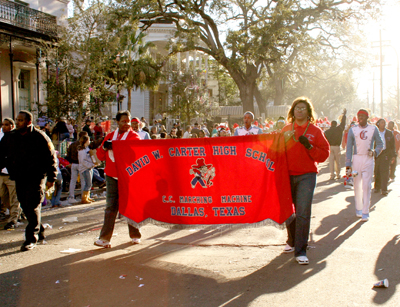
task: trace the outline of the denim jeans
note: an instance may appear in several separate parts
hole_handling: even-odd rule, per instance
[[[54,184],[55,184],[55,187],[56,191],[55,191],[51,200],[52,207],[53,206],[61,205],[60,204],[60,199],[62,191],[62,182],[63,184],[62,176],[61,172],[57,174],[57,178]]]
[[[119,209],[119,201],[118,184],[118,180],[115,179],[106,175],[106,182],[107,192],[105,214],[104,219],[104,223],[101,230],[100,235],[100,239],[110,241],[112,236],[115,224],[115,220]],[[139,230],[128,223],[129,234],[130,238],[141,238],[141,234]]]
[[[83,172],[80,173],[81,183],[81,187],[82,191],[90,191],[92,186],[93,169],[88,169]]]
[[[306,253],[310,228],[311,208],[314,192],[316,185],[316,173],[307,173],[300,175],[294,175],[290,176],[292,200],[295,206],[296,216],[294,220],[288,225],[286,225],[288,234],[287,244],[295,248],[295,257],[302,256],[306,256]]]
[[[75,190],[77,180],[79,173],[79,164],[75,163],[72,163],[71,166],[71,178],[69,188],[69,196],[70,198],[74,198],[75,196],[74,192]]]
[[[94,179],[102,183],[103,181],[104,183],[105,179],[101,177],[99,172],[98,170],[94,168],[93,171],[93,179]]]

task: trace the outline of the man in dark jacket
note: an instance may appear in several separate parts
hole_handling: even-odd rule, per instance
[[[386,121],[381,117],[376,124],[379,130],[379,133],[383,142],[383,149],[379,156],[376,157],[375,162],[375,167],[374,171],[375,179],[375,193],[379,193],[381,189],[383,197],[388,195],[388,189],[387,189],[389,178],[389,170],[390,164],[394,163],[396,156],[395,145],[395,141],[394,137],[393,132],[385,128],[386,126]]]
[[[6,167],[10,175],[10,179],[15,180],[17,196],[21,206],[27,218],[28,222],[25,232],[25,241],[21,247],[21,251],[27,251],[33,249],[38,241],[45,240],[44,229],[41,223],[41,205],[44,199],[45,188],[52,188],[57,176],[57,159],[55,153],[54,147],[49,137],[43,132],[36,129],[32,124],[32,114],[27,111],[20,111],[16,120],[16,129],[4,136],[0,143],[0,168]]]
[[[92,121],[88,119],[87,121],[86,119],[85,125],[82,129],[82,131],[83,131],[87,132],[90,139],[93,140],[93,134],[90,128],[91,122]]]
[[[329,165],[330,173],[330,180],[335,179],[334,171],[336,170],[337,179],[340,179],[340,147],[346,122],[346,109],[344,109],[340,125],[338,127],[336,121],[331,121],[331,127],[325,132],[325,136],[328,141],[330,145]]]

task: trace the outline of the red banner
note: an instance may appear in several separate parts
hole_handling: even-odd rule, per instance
[[[294,213],[291,196],[290,183],[287,166],[283,137],[278,135],[255,135],[249,136],[191,139],[180,139],[129,141],[113,141],[113,148],[119,180],[119,209],[121,214],[138,224],[150,219],[159,223],[187,225],[206,225],[264,223],[272,221],[281,224]]]

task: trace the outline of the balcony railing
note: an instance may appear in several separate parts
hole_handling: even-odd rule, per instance
[[[56,17],[46,13],[36,10],[30,8],[24,5],[9,1],[5,0],[0,0],[0,22],[6,23],[14,26],[33,31],[50,36],[55,37],[57,36],[57,24]]]

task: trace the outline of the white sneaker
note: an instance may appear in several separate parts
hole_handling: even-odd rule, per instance
[[[289,246],[291,245],[286,244],[285,249],[284,247],[283,253],[289,253],[294,252],[294,247]]]
[[[295,260],[299,263],[297,264],[304,265],[308,265],[309,263],[309,261],[307,257],[305,256],[299,256],[295,258],[297,259]]]
[[[100,239],[96,241],[95,240],[94,245],[101,247],[107,248],[111,248],[111,244],[110,242],[105,240]]]
[[[73,204],[79,203],[80,202],[71,197],[68,198],[68,203]]]
[[[138,244],[142,241],[138,238],[133,238],[132,240],[132,244]]]

